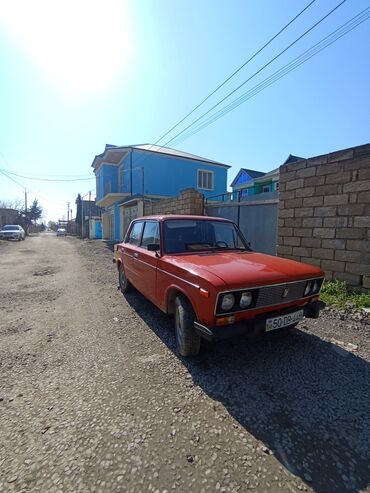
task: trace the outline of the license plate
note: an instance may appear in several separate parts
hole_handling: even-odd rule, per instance
[[[299,310],[299,311],[292,313],[269,319],[266,320],[266,331],[270,331],[285,327],[293,324],[298,322],[303,319],[303,310]]]

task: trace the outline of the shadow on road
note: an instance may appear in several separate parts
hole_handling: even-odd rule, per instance
[[[370,365],[364,360],[313,335],[297,330],[284,337],[275,333],[256,341],[241,338],[213,344],[204,344],[199,359],[189,360],[178,356],[192,376],[194,383],[200,387],[212,398],[222,403],[231,415],[250,433],[263,442],[287,470],[299,477],[318,493],[358,491],[363,490],[370,484],[370,453],[369,449],[370,421]],[[144,321],[176,355],[175,342],[171,320],[137,292],[126,294],[126,299]]]

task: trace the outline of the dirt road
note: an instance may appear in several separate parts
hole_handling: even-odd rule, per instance
[[[44,235],[18,243],[0,244],[0,491],[87,492],[134,491],[170,492],[295,491],[337,492],[366,490],[370,483],[370,372],[369,324],[329,310],[319,321],[306,321],[288,338],[274,333],[259,341],[237,340],[204,346],[200,360],[188,362],[176,355],[171,321],[136,292],[123,297],[117,289],[117,280],[111,252],[103,243]]]

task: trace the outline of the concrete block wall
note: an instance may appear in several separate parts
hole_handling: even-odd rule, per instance
[[[204,199],[203,194],[193,188],[189,188],[182,191],[178,197],[164,199],[154,202],[145,202],[145,215],[177,214],[204,215]]]
[[[280,196],[278,216],[278,242],[277,251],[278,255],[319,266],[325,271],[328,280],[337,279],[344,280],[350,285],[370,290],[370,144],[365,145],[339,151],[281,166],[280,171]]]

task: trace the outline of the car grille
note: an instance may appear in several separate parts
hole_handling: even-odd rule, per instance
[[[297,300],[304,297],[304,292],[307,280],[295,282],[278,285],[269,286],[260,288],[258,294],[255,307],[258,308]]]
[[[228,313],[232,313],[279,305],[302,299],[311,296],[318,295],[324,278],[315,278],[318,284],[318,289],[314,293],[304,294],[307,282],[314,279],[309,279],[267,286],[248,288],[232,291],[235,297],[235,303],[232,309]],[[243,291],[249,291],[252,293],[253,301],[247,308],[240,308],[240,298]],[[224,315],[227,313],[221,308],[223,292],[217,299],[216,307],[215,311],[216,315]]]

